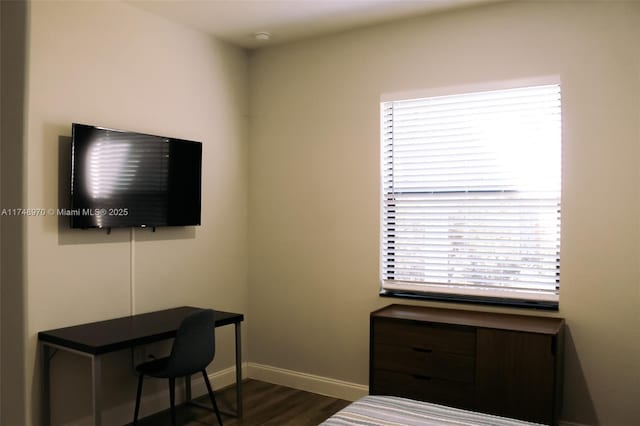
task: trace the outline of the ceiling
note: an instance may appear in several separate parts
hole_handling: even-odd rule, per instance
[[[497,0],[124,0],[127,2],[150,12],[199,30],[209,33],[219,38],[245,48],[257,48],[267,44],[275,44],[370,25],[417,15],[431,13],[483,3],[489,3]],[[268,42],[256,40],[254,34],[258,32],[271,32],[271,38]]]

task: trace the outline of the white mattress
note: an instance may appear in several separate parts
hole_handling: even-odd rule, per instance
[[[350,405],[322,423],[323,426],[429,426],[513,426],[533,425],[537,423],[533,423],[480,413],[397,397],[383,396],[366,396]]]

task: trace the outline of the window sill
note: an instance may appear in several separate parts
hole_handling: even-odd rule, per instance
[[[414,293],[398,291],[393,291],[381,290],[380,297],[384,297],[443,302],[496,306],[514,308],[519,308],[550,311],[559,311],[559,302],[537,301],[532,301],[512,299],[492,298],[486,298],[475,296],[466,296],[454,294],[449,295],[438,293]]]

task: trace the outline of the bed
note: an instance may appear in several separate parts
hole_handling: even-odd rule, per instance
[[[348,406],[325,421],[321,426],[455,426],[529,426],[538,424],[475,412],[397,397],[371,395],[364,397]]]

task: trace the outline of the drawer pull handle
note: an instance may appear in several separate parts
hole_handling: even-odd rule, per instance
[[[431,353],[432,351],[432,349],[427,349],[423,348],[413,347],[412,349],[417,352],[424,353]]]
[[[431,380],[431,377],[427,376],[414,374],[413,376],[415,379],[427,381]]]

